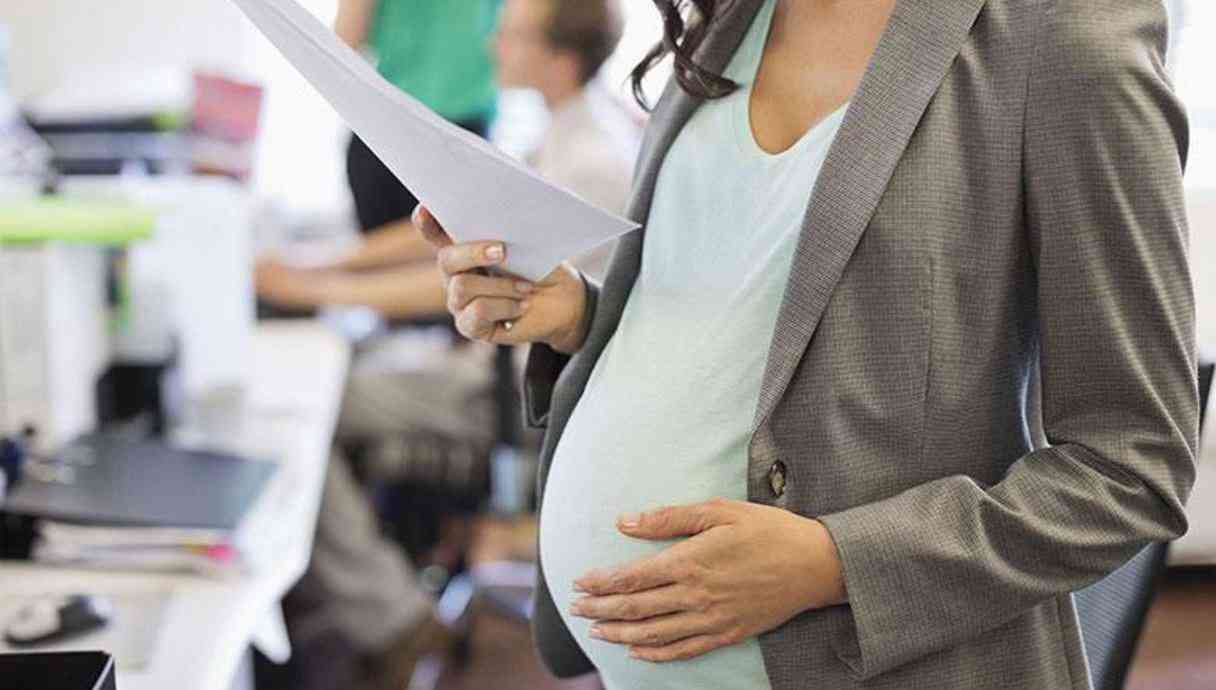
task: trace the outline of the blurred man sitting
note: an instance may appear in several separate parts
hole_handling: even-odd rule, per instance
[[[552,117],[542,142],[526,159],[542,176],[613,212],[623,211],[630,189],[632,171],[641,127],[618,100],[592,80],[619,40],[621,25],[613,0],[580,3],[557,0],[506,1],[494,40],[498,79],[503,88],[533,88],[542,95]],[[370,306],[387,317],[408,319],[446,314],[442,289],[429,244],[420,237],[407,218],[373,231],[350,256],[322,268],[296,269],[271,258],[260,262],[256,275],[259,297],[281,307],[305,308],[336,305]],[[606,245],[575,261],[592,279],[599,279],[611,247]]]
[[[615,213],[624,210],[639,137],[638,123],[611,95],[602,92],[593,79],[620,39],[621,21],[614,0],[507,0],[494,41],[502,86],[533,88],[543,96],[553,117],[541,145],[528,159],[544,177]],[[453,637],[433,611],[433,601],[420,585],[412,565],[397,546],[381,536],[373,505],[357,481],[346,457],[336,450],[328,472],[310,568],[298,589],[318,604],[310,626],[334,629],[365,658],[367,688],[404,688],[419,657],[443,650]],[[347,441],[402,449],[404,436],[454,439],[464,452],[448,454],[449,463],[487,455],[497,432],[491,390],[490,352],[469,346],[436,349],[394,371],[391,347],[360,355],[352,369],[335,446],[341,449]],[[447,315],[441,279],[430,251],[409,222],[396,223],[370,235],[357,253],[323,269],[299,270],[268,259],[257,270],[257,288],[260,298],[284,307],[355,305],[370,306],[388,317],[413,319]],[[603,273],[610,246],[576,259],[576,265],[597,280]],[[361,467],[362,474],[376,475],[375,468]]]

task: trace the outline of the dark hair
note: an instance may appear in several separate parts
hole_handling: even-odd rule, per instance
[[[585,84],[593,78],[616,48],[623,31],[623,22],[614,0],[549,0],[550,9],[546,37],[553,48],[570,52],[578,57],[580,64],[580,82]]]
[[[693,96],[704,99],[716,99],[729,95],[739,87],[737,83],[696,63],[692,56],[700,45],[713,21],[732,0],[652,0],[664,19],[664,34],[662,40],[653,48],[632,71],[630,76],[634,98],[642,108],[650,110],[642,86],[642,82],[647,73],[665,58],[668,53],[673,54],[675,79],[684,90]]]

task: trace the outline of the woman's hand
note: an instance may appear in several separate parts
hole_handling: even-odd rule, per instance
[[[591,631],[593,637],[630,646],[631,657],[659,662],[690,658],[753,637],[776,627],[803,611],[843,604],[847,600],[841,564],[834,543],[823,524],[779,508],[746,502],[715,499],[701,504],[663,508],[635,516],[622,516],[616,525],[623,534],[640,539],[661,540],[689,537],[652,556],[613,569],[592,571],[575,581],[575,590],[588,593],[573,603],[569,613],[596,621]]]
[[[428,240],[439,249],[438,264],[444,275],[448,309],[454,317],[457,328],[466,338],[498,344],[518,344],[528,342],[544,342],[560,352],[569,354],[579,350],[585,337],[583,317],[586,306],[585,286],[577,271],[565,262],[548,276],[536,283],[519,278],[488,275],[484,270],[502,265],[506,259],[504,243],[488,241],[455,244],[431,214],[420,205],[414,212],[413,223]]]

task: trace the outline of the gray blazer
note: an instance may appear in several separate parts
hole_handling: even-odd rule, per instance
[[[1168,540],[1186,531],[1183,504],[1193,481],[1198,409],[1192,294],[1181,179],[1188,137],[1185,115],[1163,70],[1168,18],[1160,0],[899,0],[813,190],[769,354],[749,449],[748,499],[821,519],[834,537],[843,562],[850,604],[801,614],[759,638],[773,690],[871,688],[1084,689],[1089,683],[1071,592],[1102,578],[1152,540]],[[601,291],[591,285],[590,336],[573,359],[534,346],[525,377],[526,404],[532,425],[547,426],[538,481],[541,497],[556,444],[605,345],[611,339],[639,269],[646,228],[623,237]],[[627,215],[645,223],[663,156],[699,102],[670,84],[655,108]],[[541,576],[532,631],[542,660],[558,676],[593,670],[557,613]],[[710,68],[725,66],[762,0],[734,0],[712,28],[699,56]]]

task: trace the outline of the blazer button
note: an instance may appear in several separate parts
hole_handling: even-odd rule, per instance
[[[770,468],[768,475],[771,489],[776,497],[781,497],[784,493],[786,485],[786,467],[782,461],[776,461]]]

